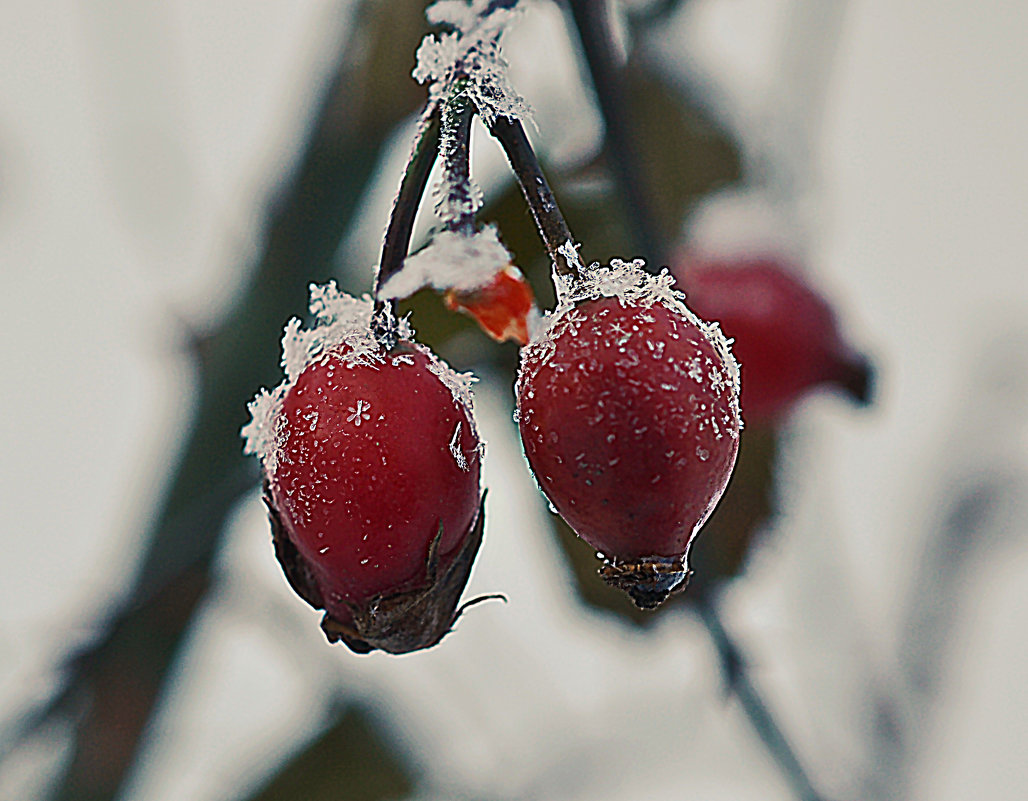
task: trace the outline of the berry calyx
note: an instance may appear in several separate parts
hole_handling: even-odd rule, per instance
[[[314,330],[302,331],[294,320],[284,342],[288,380],[250,405],[255,419],[244,431],[250,451],[260,455],[265,477],[264,497],[272,523],[276,554],[291,585],[306,602],[326,612],[322,625],[330,641],[342,641],[358,653],[377,649],[400,654],[434,645],[449,631],[482,534],[480,475],[481,449],[464,380],[424,347],[412,342],[406,325],[398,325],[399,340],[384,346],[372,333],[370,302],[347,298],[331,286],[313,290],[312,309],[319,317]]]
[[[735,338],[733,349],[742,363],[745,380],[742,401],[750,422],[772,421],[786,415],[806,394],[818,387],[835,385],[860,404],[870,400],[871,370],[868,360],[846,343],[841,334],[835,314],[827,300],[808,285],[799,274],[772,257],[755,257],[733,260],[685,257],[676,270],[691,307],[704,318],[718,321],[727,336]]]
[[[604,555],[601,577],[628,592],[639,607],[658,606],[672,591],[683,588],[688,575],[687,553],[694,536],[723,493],[735,462],[741,421],[738,399],[738,368],[718,328],[702,322],[684,306],[668,275],[650,276],[641,270],[641,262],[629,264],[615,260],[608,269],[595,265],[562,289],[562,301],[544,334],[524,349],[517,387],[518,422],[526,457],[544,494],[577,534]]]

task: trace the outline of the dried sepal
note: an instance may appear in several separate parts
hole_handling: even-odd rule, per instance
[[[449,633],[465,608],[477,600],[458,606],[483,538],[485,517],[484,494],[478,514],[459,551],[445,566],[441,566],[439,547],[443,534],[442,525],[431,545],[425,564],[424,580],[419,586],[387,595],[377,595],[363,604],[350,604],[352,621],[342,621],[326,611],[320,625],[330,643],[342,642],[355,653],[364,654],[379,650],[393,654],[404,654],[435,646]],[[269,512],[275,554],[292,589],[314,609],[324,609],[324,600],[313,573],[291,541],[273,504],[265,481],[264,500]]]

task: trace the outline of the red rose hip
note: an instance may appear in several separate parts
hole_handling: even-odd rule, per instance
[[[571,288],[544,335],[524,349],[517,389],[518,421],[526,456],[543,492],[572,528],[606,558],[600,574],[609,582],[626,590],[640,607],[655,607],[684,583],[688,575],[687,554],[694,535],[721,497],[735,462],[741,423],[738,401],[738,368],[716,326],[707,326],[685,307],[666,276],[648,276],[639,266],[615,261],[609,269],[594,266]]]
[[[376,648],[399,654],[433,645],[449,631],[481,537],[480,445],[463,381],[426,348],[401,338],[386,348],[370,331],[371,304],[349,299],[329,289],[317,293],[311,309],[324,312],[313,331],[287,330],[287,367],[292,379],[253,403],[254,421],[246,431],[249,449],[261,456],[265,477],[265,498],[273,526],[276,554],[292,587],[310,604],[327,611],[322,626],[331,641],[341,640],[358,653]]]

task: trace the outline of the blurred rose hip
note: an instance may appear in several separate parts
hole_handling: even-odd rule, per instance
[[[742,405],[750,422],[770,421],[782,416],[810,391],[823,386],[836,386],[861,403],[869,401],[871,374],[869,362],[842,338],[834,311],[826,299],[808,285],[802,276],[771,257],[721,260],[684,256],[675,271],[691,308],[706,319],[718,321],[726,336],[734,338],[733,350],[743,365]]]

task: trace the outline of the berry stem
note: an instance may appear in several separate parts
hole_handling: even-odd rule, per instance
[[[670,251],[659,229],[644,179],[639,155],[632,135],[626,90],[609,18],[610,9],[607,0],[569,0],[570,11],[580,40],[596,98],[606,129],[605,152],[629,218],[633,245],[653,265],[665,263]]]
[[[408,252],[416,215],[425,192],[432,167],[439,152],[441,131],[439,108],[437,104],[426,109],[422,114],[422,125],[404,172],[391,214],[385,236],[379,268],[374,287],[374,296],[376,300],[376,313],[388,308],[392,311],[394,304],[379,297],[382,288],[389,279],[401,270]]]
[[[729,690],[737,697],[752,727],[763,743],[797,797],[803,801],[824,801],[823,796],[818,793],[779,724],[750,677],[743,652],[724,626],[712,599],[706,598],[697,602],[696,607],[717,651]]]
[[[517,178],[540,235],[557,272],[562,275],[577,277],[580,265],[574,246],[574,238],[558,205],[520,120],[498,116],[489,128],[490,133],[497,139],[504,151]]]
[[[458,214],[447,220],[446,227],[470,237],[475,231],[475,216],[478,204],[471,185],[470,170],[470,150],[471,130],[475,112],[474,106],[463,90],[458,87],[442,110],[442,124],[440,149],[443,156],[444,179],[442,184],[444,195],[440,197],[437,207],[446,206],[460,210]]]

